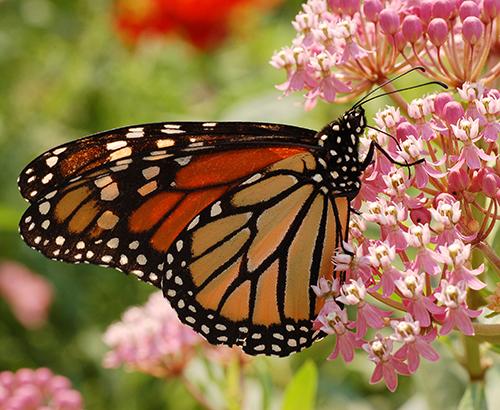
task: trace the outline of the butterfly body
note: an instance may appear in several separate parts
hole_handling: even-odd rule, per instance
[[[333,277],[332,255],[347,238],[350,202],[359,191],[361,174],[369,161],[358,159],[359,137],[365,129],[365,116],[360,106],[317,132],[285,125],[257,123],[162,123],[133,126],[105,132],[81,139],[48,151],[26,167],[19,179],[21,193],[31,204],[20,222],[20,234],[29,245],[51,258],[74,263],[84,262],[117,268],[161,289],[182,320],[214,344],[239,345],[248,353],[285,356],[309,346],[324,335],[313,330],[312,322],[323,304],[310,289],[322,277]]]

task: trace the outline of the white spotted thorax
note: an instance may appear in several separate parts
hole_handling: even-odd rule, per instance
[[[347,112],[341,117],[330,123],[317,133],[318,144],[325,149],[329,172],[329,180],[333,189],[333,193],[339,192],[343,193],[352,198],[356,196],[360,188],[360,176],[366,166],[359,158],[359,140],[366,127],[366,120],[364,111],[362,107],[358,107]]]

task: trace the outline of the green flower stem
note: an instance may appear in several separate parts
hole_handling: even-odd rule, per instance
[[[464,366],[468,373],[471,381],[483,381],[486,369],[481,362],[481,355],[479,347],[480,343],[475,337],[467,336],[463,336],[464,355],[465,354],[463,366]]]
[[[401,110],[404,115],[408,115],[407,113],[407,109],[408,105],[402,96],[398,93],[394,93],[389,95],[389,96],[394,102]],[[389,83],[382,87],[382,89],[386,92],[391,92],[396,91],[396,89],[392,83]],[[378,83],[381,84],[385,81],[387,81],[387,78],[381,78]]]
[[[407,311],[403,304],[388,298],[386,298],[379,294],[375,292],[369,292],[370,295],[382,303],[399,310],[405,312]]]
[[[488,243],[482,241],[476,244],[475,243],[475,247],[480,250],[490,263],[495,269],[496,271],[500,273],[500,259],[495,252]]]

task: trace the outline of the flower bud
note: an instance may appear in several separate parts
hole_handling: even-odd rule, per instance
[[[330,0],[329,4],[336,3],[339,10],[343,14],[348,15],[352,17],[354,14],[360,10],[360,0]],[[331,8],[334,9],[334,7]]]
[[[462,27],[462,33],[463,37],[466,41],[472,45],[476,44],[481,38],[484,32],[484,27],[482,23],[479,18],[472,16],[468,16],[464,21]]]
[[[410,211],[410,218],[414,224],[422,224],[424,225],[430,223],[432,217],[430,212],[427,208],[423,207],[412,209]]]
[[[483,0],[483,17],[486,23],[487,23],[496,18],[500,12],[500,0]]]
[[[400,19],[398,14],[395,10],[391,9],[385,9],[380,12],[380,25],[383,32],[387,35],[393,35],[397,33],[399,29],[400,25]]]
[[[405,18],[402,24],[402,31],[404,36],[406,40],[413,44],[421,38],[423,30],[422,24],[419,17],[413,15],[409,15],[405,17]]]
[[[474,173],[471,179],[471,183],[470,186],[469,191],[474,192],[479,192],[481,189],[483,182],[484,177],[487,175],[487,171],[484,167],[474,171]]]
[[[495,175],[491,174],[489,174],[484,177],[482,185],[483,191],[488,197],[495,198],[496,195],[499,188],[499,180],[500,178],[495,178]]]
[[[464,114],[464,110],[461,104],[455,101],[451,101],[447,103],[446,103],[443,109],[443,113],[442,117],[444,121],[445,121],[449,124],[456,124],[460,118],[462,118]]]
[[[435,18],[441,18],[447,20],[455,16],[456,11],[456,2],[453,0],[436,0],[432,6],[432,16]]]
[[[434,105],[435,113],[440,117],[442,117],[443,113],[444,106],[449,102],[453,101],[453,97],[448,93],[439,93],[434,99]]]
[[[448,173],[448,190],[451,194],[456,195],[462,192],[468,187],[469,183],[469,178],[467,172],[463,167],[458,170],[453,170]]]
[[[409,122],[405,121],[404,121],[399,124],[398,125],[396,131],[396,137],[399,141],[403,141],[407,139],[410,135],[416,136],[420,135],[417,129],[414,125]]]
[[[382,3],[378,0],[366,0],[364,3],[363,8],[364,14],[368,21],[375,22],[379,21],[379,15],[381,11],[383,8]]]
[[[432,18],[432,11],[433,1],[431,0],[423,0],[420,5],[419,16],[422,21],[426,26]]]
[[[459,11],[459,15],[462,22],[468,17],[471,16],[479,17],[480,15],[480,11],[479,7],[474,1],[468,0],[463,2],[460,6]]]
[[[438,47],[442,46],[445,42],[447,38],[449,30],[448,31],[448,26],[445,20],[441,18],[434,18],[429,24],[428,29],[428,33],[430,40],[434,46]]]
[[[401,31],[398,31],[394,36],[394,44],[397,50],[401,52],[402,51],[404,50],[407,44],[407,42],[404,36]]]

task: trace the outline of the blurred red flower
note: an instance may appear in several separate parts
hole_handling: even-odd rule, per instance
[[[4,298],[10,307],[14,315],[23,326],[29,329],[33,329],[41,327],[46,321],[49,308],[53,300],[53,289],[50,283],[40,276],[32,272],[23,265],[13,262],[4,262],[0,264],[0,298]]]
[[[115,24],[119,33],[127,43],[135,44],[141,36],[159,36],[167,34],[178,34],[199,49],[205,50],[218,46],[231,30],[232,22],[237,23],[236,17],[243,19],[247,10],[252,9],[260,9],[269,8],[278,4],[282,0],[117,0],[115,10]]]

